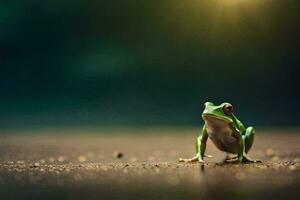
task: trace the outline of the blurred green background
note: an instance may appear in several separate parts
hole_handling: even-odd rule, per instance
[[[299,88],[299,61],[300,5],[298,0],[160,0],[72,0],[46,0],[8,1],[2,0],[0,4],[0,127],[4,128],[73,125],[192,125],[201,124],[200,115],[205,101],[212,101],[218,104],[224,101],[229,101],[234,105],[235,113],[246,125],[265,126],[300,126],[300,120],[298,103],[300,99]]]

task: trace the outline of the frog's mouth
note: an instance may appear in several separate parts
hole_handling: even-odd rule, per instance
[[[203,120],[211,120],[216,119],[228,122],[232,122],[232,121],[231,117],[227,116],[229,117],[224,117],[211,114],[205,113],[203,113],[202,116]]]

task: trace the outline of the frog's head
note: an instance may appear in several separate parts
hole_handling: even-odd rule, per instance
[[[229,103],[223,103],[219,105],[215,105],[211,102],[207,102],[203,105],[205,106],[204,110],[202,114],[202,118],[205,120],[207,118],[217,118],[217,119],[229,122],[233,122],[232,118],[233,106]]]

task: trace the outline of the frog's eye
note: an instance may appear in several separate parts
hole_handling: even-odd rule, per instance
[[[229,103],[226,103],[223,108],[224,113],[227,115],[231,115],[233,110],[233,106]]]

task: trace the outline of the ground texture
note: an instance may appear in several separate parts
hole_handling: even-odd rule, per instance
[[[248,164],[222,164],[225,154],[217,150],[212,143],[208,142],[207,152],[213,155],[214,159],[206,159],[207,163],[203,165],[196,164],[177,163],[178,157],[191,157],[194,153],[194,139],[199,131],[194,128],[144,128],[124,129],[48,129],[28,131],[2,131],[0,138],[0,199],[157,199],[293,199],[297,199],[300,195],[300,130],[290,129],[258,130],[253,147],[249,153],[250,157],[262,160],[262,163]]]

